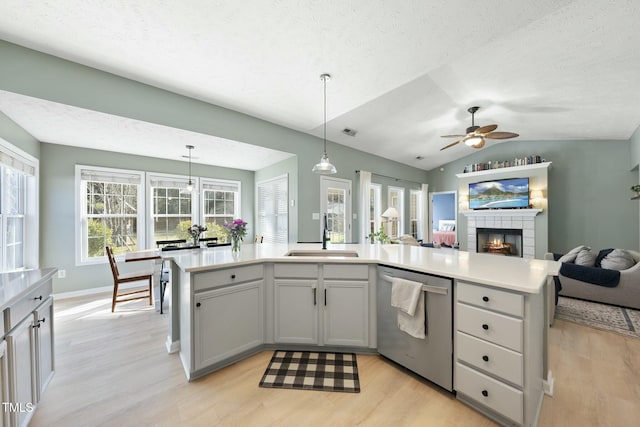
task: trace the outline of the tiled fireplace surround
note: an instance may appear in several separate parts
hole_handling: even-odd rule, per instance
[[[523,258],[535,259],[535,216],[541,212],[541,209],[517,209],[515,210],[482,210],[461,212],[467,217],[467,251],[472,252],[476,252],[476,228],[515,229],[522,229],[522,246]]]

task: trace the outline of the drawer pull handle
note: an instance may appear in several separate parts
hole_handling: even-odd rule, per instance
[[[482,328],[485,330],[488,330],[489,329],[489,325],[487,324],[482,324]]]
[[[197,304],[196,302],[196,307],[200,307],[201,305],[201,304],[199,301]]]
[[[32,298],[35,300],[40,300],[40,301],[42,300],[42,296],[41,295],[37,297]]]
[[[484,302],[488,302],[489,301],[489,297],[485,296],[483,296],[482,299]]]
[[[489,361],[489,357],[487,355],[483,355],[482,357],[483,361],[487,362]]]
[[[234,275],[233,273],[231,276],[231,279],[235,279],[236,277],[235,273]]]
[[[314,306],[317,305],[317,299],[316,288],[313,288],[313,304]]]
[[[489,394],[487,390],[482,390],[482,392],[481,392],[484,397],[488,397]]]

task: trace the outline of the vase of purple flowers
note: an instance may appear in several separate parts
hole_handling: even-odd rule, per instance
[[[231,240],[232,246],[232,252],[237,253],[240,249],[240,245],[247,232],[247,223],[241,219],[235,219],[231,222],[223,224],[226,231]]]

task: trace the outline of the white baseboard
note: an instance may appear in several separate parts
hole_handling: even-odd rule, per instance
[[[178,341],[171,341],[171,337],[167,335],[167,339],[165,343],[166,348],[168,353],[170,354],[174,353],[179,352],[180,348],[180,342]]]
[[[554,380],[551,369],[550,371],[549,369],[546,380],[543,381],[543,390],[545,394],[552,397],[553,396],[554,384]]]
[[[104,293],[109,293],[109,294],[113,292],[113,285],[109,286],[94,288],[87,289],[76,291],[65,292],[59,293],[54,293],[53,295],[54,299],[58,299],[59,300],[72,298],[92,295]]]

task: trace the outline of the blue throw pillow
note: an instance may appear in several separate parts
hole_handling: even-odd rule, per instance
[[[612,248],[610,249],[604,249],[600,251],[595,261],[594,267],[601,267],[601,261],[610,253],[615,249]]]

